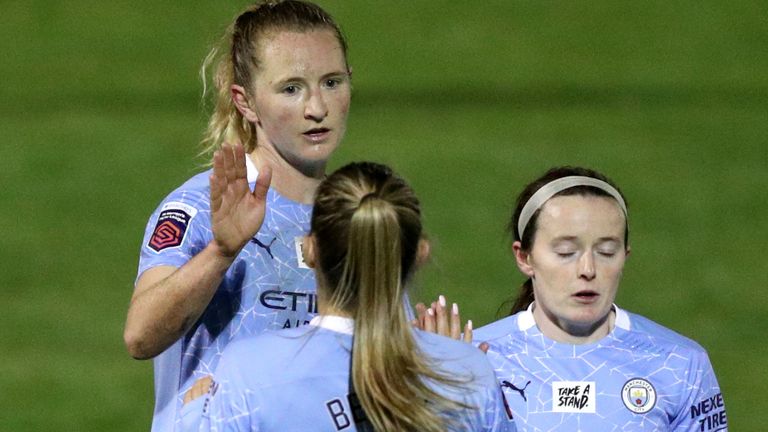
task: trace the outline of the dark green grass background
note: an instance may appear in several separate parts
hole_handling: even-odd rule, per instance
[[[423,201],[427,228],[434,243],[434,261],[417,279],[419,301],[443,293],[461,302],[463,314],[479,325],[495,320],[500,303],[512,296],[520,282],[504,230],[513,200],[523,184],[554,164],[581,164],[604,171],[622,187],[630,202],[632,251],[617,303],[693,338],[707,348],[720,379],[733,431],[765,430],[768,312],[766,243],[768,228],[768,6],[762,1],[589,2],[579,1],[378,1],[339,0],[322,2],[341,22],[350,41],[355,90],[347,137],[332,166],[367,158],[391,164],[410,180]],[[152,363],[131,360],[122,345],[122,326],[136,271],[137,254],[147,217],[164,195],[200,168],[196,145],[205,120],[197,71],[206,50],[245,2],[111,2],[73,1],[0,1],[0,162],[0,285],[2,289],[0,376],[0,431],[56,430],[131,431],[149,429],[152,405]]]

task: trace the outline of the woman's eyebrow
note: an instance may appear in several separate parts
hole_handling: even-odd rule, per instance
[[[621,238],[617,236],[606,236],[598,238],[598,242],[600,243],[607,242],[621,242]]]

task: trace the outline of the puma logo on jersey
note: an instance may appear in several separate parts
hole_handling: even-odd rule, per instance
[[[511,389],[519,393],[527,403],[527,399],[525,395],[525,391],[527,387],[531,382],[530,380],[526,383],[524,387],[520,388],[509,382],[510,381],[503,380],[502,383],[502,387],[506,387]]]
[[[271,251],[271,247],[274,242],[275,242],[276,238],[276,236],[267,246],[255,237],[254,236],[251,240],[252,243],[254,243],[265,250],[273,260],[275,258],[274,257]]]

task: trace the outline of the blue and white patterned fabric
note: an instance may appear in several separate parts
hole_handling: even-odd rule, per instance
[[[267,210],[264,222],[259,232],[243,249],[225,275],[212,300],[200,319],[186,335],[154,359],[155,385],[155,407],[152,431],[172,431],[178,422],[184,394],[198,378],[212,374],[225,347],[232,341],[262,333],[266,330],[300,326],[308,323],[317,311],[314,273],[302,263],[299,243],[308,232],[312,206],[293,202],[270,188],[267,198]],[[142,246],[137,279],[145,270],[157,266],[182,266],[205,247],[212,239],[210,219],[209,175],[209,170],[193,177],[166,197],[149,219]],[[249,184],[253,188],[257,173],[249,157],[247,163]]]
[[[629,313],[614,306],[616,315],[615,327],[609,335],[594,343],[579,345],[561,344],[544,336],[533,321],[532,305],[529,309],[475,330],[474,337],[476,342],[486,341],[491,345],[487,355],[494,368],[506,401],[519,430],[533,432],[558,431],[727,431],[727,418],[720,388],[705,350],[695,342],[636,314]]]
[[[313,319],[310,326],[266,333],[252,339],[238,341],[228,346],[214,375],[215,382],[204,405],[201,431],[282,431],[356,431],[353,414],[347,397],[349,392],[350,354],[353,324],[351,319],[333,316],[318,316]],[[456,420],[455,431],[515,432],[514,422],[507,418],[493,371],[485,356],[471,345],[432,334],[414,330],[416,341],[425,356],[438,360],[437,366],[451,377],[470,380],[463,391],[434,384],[436,391],[451,399],[464,402],[478,408],[450,414]]]

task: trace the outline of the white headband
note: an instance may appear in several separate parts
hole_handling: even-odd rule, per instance
[[[526,203],[521,212],[518,222],[518,233],[522,241],[524,231],[532,215],[551,198],[558,193],[567,189],[578,186],[589,186],[597,188],[606,192],[612,196],[619,204],[624,213],[627,218],[627,210],[626,205],[620,193],[613,187],[609,184],[601,180],[595,178],[583,176],[570,176],[557,179],[545,185],[536,191]]]

